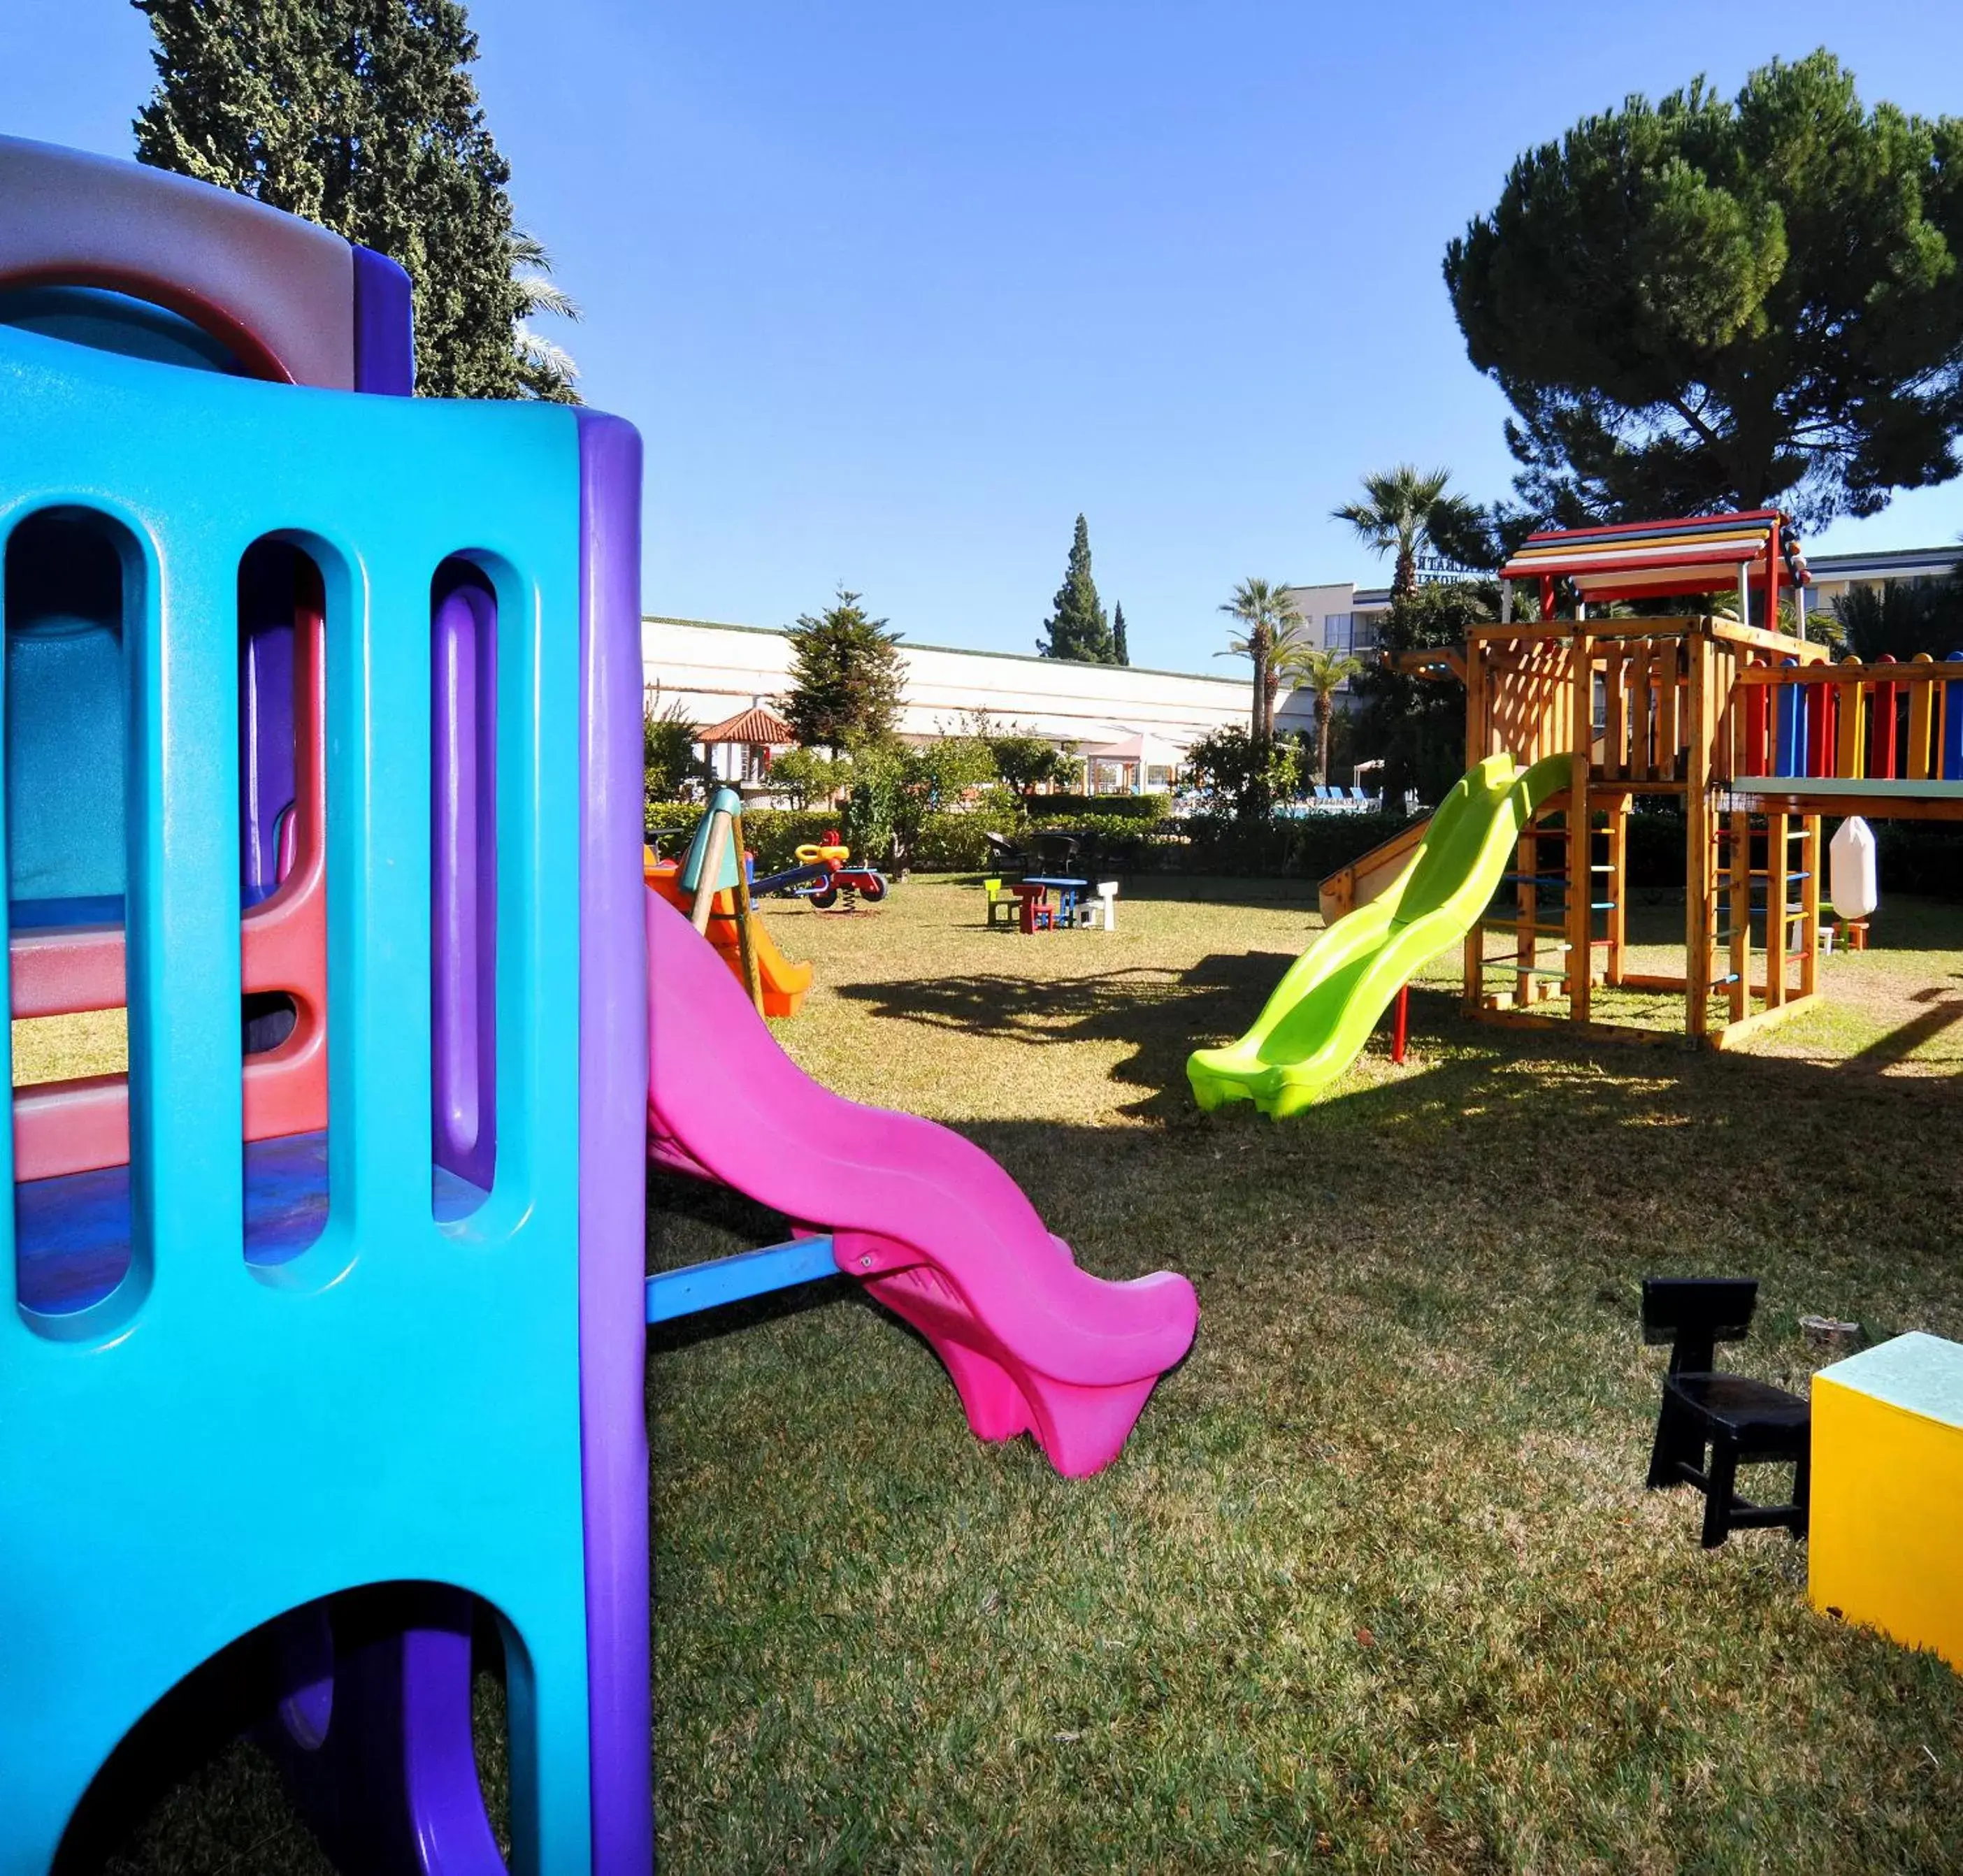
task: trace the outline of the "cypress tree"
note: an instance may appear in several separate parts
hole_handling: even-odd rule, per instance
[[[387,255],[406,268],[414,287],[418,392],[435,396],[517,397],[524,388],[513,331],[524,303],[516,280],[509,168],[491,137],[469,71],[479,48],[460,0],[131,0],[153,27],[157,87],[133,123],[139,161],[250,195]]]
[[[1112,619],[1112,635],[1116,663],[1121,666],[1129,666],[1129,650],[1125,619],[1121,603],[1114,605]]]
[[[1117,661],[1110,625],[1097,596],[1092,572],[1086,519],[1081,513],[1077,520],[1065,579],[1054,600],[1052,615],[1045,622],[1045,638],[1038,641],[1039,655],[1067,661],[1110,664]]]

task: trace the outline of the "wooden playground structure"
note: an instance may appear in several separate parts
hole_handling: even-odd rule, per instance
[[[1832,817],[1963,818],[1963,659],[1833,663],[1823,645],[1746,622],[1776,618],[1782,571],[1802,593],[1808,577],[1785,517],[1769,511],[1679,522],[1536,534],[1501,571],[1503,594],[1519,579],[1539,584],[1541,620],[1475,627],[1461,652],[1411,655],[1407,667],[1459,676],[1467,687],[1467,767],[1500,752],[1523,764],[1566,753],[1573,780],[1526,829],[1499,896],[1465,943],[1464,997],[1468,1013],[1497,1023],[1574,1025],[1603,1038],[1656,1042],[1667,1032],[1596,1019],[1598,988],[1680,994],[1685,1036],[1721,1049],[1805,1007],[1817,997],[1824,819]],[[1683,970],[1667,975],[1629,968],[1627,927],[1629,815],[1644,797],[1679,801],[1686,825]],[[1670,617],[1590,616],[1589,606],[1632,598],[1734,591],[1737,609]],[[1374,897],[1372,855],[1326,883],[1325,914]],[[1411,829],[1379,850],[1381,869],[1394,869],[1417,836]],[[1557,578],[1576,594],[1573,618],[1555,618]]]

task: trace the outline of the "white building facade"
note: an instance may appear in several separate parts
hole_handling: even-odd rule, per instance
[[[1136,745],[1144,751],[1135,786],[1166,786],[1186,749],[1202,736],[1226,726],[1247,728],[1251,718],[1251,674],[1185,674],[913,644],[902,639],[898,647],[905,676],[898,733],[917,742],[961,732],[984,716],[991,732],[1040,735],[1072,751]],[[642,620],[644,679],[648,706],[658,715],[672,708],[693,722],[713,723],[757,703],[780,704],[790,687],[791,643],[783,629],[649,616]],[[1280,701],[1277,725],[1289,730],[1313,726],[1313,696],[1302,691]]]

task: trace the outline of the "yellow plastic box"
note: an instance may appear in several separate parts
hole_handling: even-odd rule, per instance
[[[1809,1595],[1814,1606],[1878,1629],[1908,1647],[1933,1649],[1952,1666],[1963,1671],[1963,1345],[1917,1331],[1832,1364],[1814,1375],[1812,1396]]]

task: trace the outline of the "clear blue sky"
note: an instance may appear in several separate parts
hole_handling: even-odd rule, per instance
[[[1467,492],[1489,499],[1506,487],[1501,399],[1467,364],[1439,274],[1444,242],[1494,200],[1513,155],[1635,89],[1660,94],[1703,71],[1728,91],[1766,58],[1830,46],[1857,72],[1863,94],[1928,114],[1963,111],[1963,9],[1917,0],[1606,7],[1410,0],[1400,7],[1115,2],[645,5],[645,0],[474,0],[481,88],[524,222],[545,239],[588,319],[568,336],[591,402],[633,419],[648,443],[646,607],[663,613],[780,625],[846,582],[915,641],[1028,651],[1061,576],[1074,514],[1087,513],[1100,591],[1124,603],[1136,663],[1201,669],[1221,640],[1216,604],[1247,574],[1299,581],[1383,575],[1328,513],[1365,471],[1404,459],[1449,466]],[[147,22],[117,0],[10,0],[0,129],[122,155],[149,82]],[[1934,544],[1963,533],[1963,481],[1812,543],[1824,549]]]

